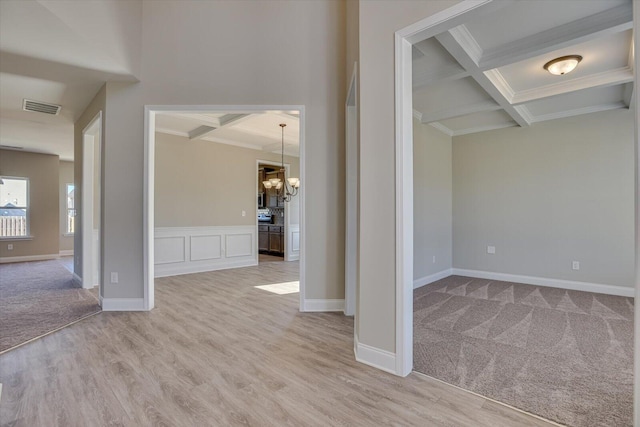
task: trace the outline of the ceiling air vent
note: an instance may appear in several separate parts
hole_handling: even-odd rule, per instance
[[[61,106],[57,105],[40,102],[26,99],[23,99],[23,110],[26,111],[38,112],[53,115],[58,115],[61,109]]]

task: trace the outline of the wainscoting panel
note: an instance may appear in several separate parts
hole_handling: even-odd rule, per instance
[[[155,277],[161,277],[256,265],[258,261],[257,255],[256,230],[255,226],[213,226],[209,227],[164,227],[155,229]]]
[[[156,235],[154,249],[154,257],[156,265],[181,263],[186,261],[185,254],[185,236],[169,236],[163,237],[159,236],[156,230]]]
[[[222,235],[192,235],[190,238],[190,261],[201,261],[221,258],[222,254]]]
[[[293,225],[288,225],[288,238],[286,246],[287,250],[287,261],[292,261],[299,260],[300,256],[300,232],[299,224]]]
[[[235,257],[243,257],[250,256],[254,252],[253,243],[255,240],[255,233],[240,233],[234,234],[230,233],[226,235],[226,255],[228,258]]]

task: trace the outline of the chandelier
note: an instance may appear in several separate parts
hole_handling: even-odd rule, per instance
[[[278,201],[290,202],[292,198],[298,194],[298,190],[300,186],[300,182],[299,178],[292,177],[286,178],[286,170],[284,164],[284,129],[286,126],[285,122],[278,125],[282,128],[281,151],[281,166],[280,171],[283,175],[284,181],[279,178],[272,178],[263,182],[265,189],[275,188],[277,191]]]

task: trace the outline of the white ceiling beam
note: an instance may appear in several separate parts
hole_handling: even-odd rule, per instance
[[[560,49],[619,32],[632,29],[633,25],[632,16],[632,3],[628,2],[621,5],[587,17],[526,37],[483,51],[477,63],[481,70],[488,70],[537,56]]]
[[[220,127],[223,127],[233,123],[238,123],[247,119],[250,117],[250,114],[226,114],[218,119],[220,124],[219,128]]]
[[[450,108],[429,113],[423,112],[421,118],[422,123],[426,124],[468,115],[480,112],[496,111],[501,109],[500,105],[491,100],[490,100],[468,104],[462,106]]]
[[[533,117],[533,122],[539,122],[575,116],[616,109],[620,109],[628,107],[622,102],[615,102],[617,103],[603,104],[597,105],[581,108],[570,110],[565,110],[553,113],[545,114]]]
[[[457,64],[454,63],[435,67],[431,66],[427,57],[422,57],[413,61],[413,75],[412,79],[413,87],[413,91],[415,92],[431,84],[461,79],[469,76],[469,73]]]
[[[205,125],[202,125],[188,132],[189,138],[191,140],[199,139],[215,130],[217,128]]]
[[[633,70],[628,67],[624,67],[618,69],[607,71],[553,84],[516,92],[512,96],[512,104],[516,105],[563,94],[591,88],[611,86],[633,82],[634,77]],[[490,70],[490,72],[498,72],[498,70]]]
[[[451,33],[452,30],[436,36],[437,39],[443,46],[458,62],[470,75],[495,101],[518,125],[524,127],[529,126],[530,122],[528,120],[526,109],[522,106],[515,106],[511,104],[501,91],[497,89],[489,78],[480,70],[470,54],[461,46]]]
[[[634,83],[627,83],[625,86],[623,93],[623,101],[625,105],[627,108],[631,108],[631,104],[634,97],[635,85]]]

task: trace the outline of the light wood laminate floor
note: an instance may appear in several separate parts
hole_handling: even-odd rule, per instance
[[[418,374],[400,378],[355,362],[353,351],[353,320],[338,313],[298,313],[298,293],[274,293],[254,287],[298,280],[298,264],[282,262],[240,269],[163,278],[156,281],[156,309],[150,312],[126,313],[102,313],[0,356],[0,381],[3,385],[0,407],[0,425],[5,426],[91,426],[114,425],[137,426],[228,426],[232,425],[277,426],[367,426],[390,425],[415,426],[547,426],[551,424]]]

